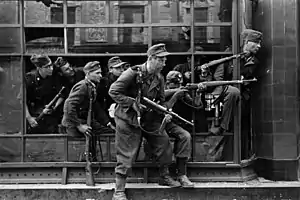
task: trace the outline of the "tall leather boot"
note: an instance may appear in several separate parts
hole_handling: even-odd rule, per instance
[[[181,185],[183,187],[187,188],[194,187],[194,184],[190,181],[186,175],[187,173],[186,167],[187,163],[187,158],[177,158],[176,162],[177,166],[178,174],[178,178],[177,178]]]
[[[177,181],[175,180],[170,176],[168,166],[161,166],[159,169],[160,177],[159,181],[159,185],[162,185],[172,187],[172,188],[177,187],[181,187],[181,184]]]
[[[116,178],[115,189],[112,200],[128,200],[125,193],[126,177],[126,176],[120,174],[116,174]]]

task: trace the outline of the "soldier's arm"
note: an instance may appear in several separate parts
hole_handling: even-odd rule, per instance
[[[215,81],[223,81],[224,79],[224,66],[225,65],[221,64],[217,66],[213,75]],[[223,89],[223,87],[222,86],[218,86],[214,89],[214,93],[221,93]]]
[[[72,89],[67,100],[65,101],[64,110],[64,115],[67,115],[68,122],[77,127],[78,126],[80,125],[80,120],[78,117],[77,113],[77,109],[82,103],[87,93],[87,88],[86,84],[76,84]]]
[[[124,107],[131,107],[135,101],[135,99],[131,97],[127,96],[129,88],[130,85],[136,82],[136,72],[130,68],[121,74],[121,76],[110,86],[109,93],[109,94],[114,101],[118,104]]]

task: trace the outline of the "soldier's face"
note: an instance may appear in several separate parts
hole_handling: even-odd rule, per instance
[[[99,83],[100,83],[102,76],[102,71],[100,67],[98,70],[91,72],[88,74],[89,79],[94,82]]]
[[[261,43],[260,42],[256,42],[248,41],[245,45],[244,50],[252,53],[255,54],[259,51],[261,47]]]
[[[124,70],[123,66],[118,66],[120,67],[115,67],[110,69],[110,72],[114,75],[118,77],[124,72]]]
[[[64,66],[60,67],[61,73],[65,76],[70,77],[74,75],[75,73],[74,69],[71,67],[69,63],[65,64]]]
[[[159,73],[163,68],[166,64],[165,63],[167,59],[166,56],[162,57],[157,57],[155,56],[151,58],[150,62],[151,66],[149,66],[149,70],[148,68],[149,73]]]
[[[52,62],[50,62],[46,65],[45,65],[42,67],[41,68],[42,73],[46,75],[47,76],[51,76],[53,72],[53,66]]]

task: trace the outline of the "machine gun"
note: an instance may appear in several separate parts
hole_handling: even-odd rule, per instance
[[[201,74],[200,72],[201,77],[207,77],[210,73],[210,67],[211,67],[222,64],[229,61],[233,60],[246,55],[250,53],[247,52],[242,52],[238,54],[237,54],[227,57],[216,60],[211,61],[208,63],[202,64],[204,65],[198,66],[194,69],[201,72]]]
[[[90,140],[92,136],[86,133],[85,134],[86,141],[85,148],[85,153],[86,165],[85,169],[86,175],[86,185],[89,186],[93,186],[95,185],[94,180],[93,172],[92,168],[92,164],[90,160],[91,158],[90,146],[91,142]],[[89,100],[89,107],[87,119],[87,124],[90,128],[91,127],[92,119],[92,115],[93,97],[91,93]]]
[[[224,85],[241,84],[252,82],[256,82],[258,80],[255,78],[247,80],[241,80],[223,81],[208,81],[197,83],[189,83],[184,87],[182,88],[189,90],[197,90],[201,92],[202,91],[208,87],[212,87]]]
[[[142,97],[141,102],[142,106],[146,107],[161,113],[168,114],[177,119],[183,122],[192,126],[194,126],[194,123],[191,122],[181,117],[177,114],[158,104],[145,97]]]
[[[65,87],[63,86],[56,96],[50,101],[50,103],[45,106],[45,109],[49,109],[53,107],[57,100],[61,97],[63,92],[65,89]],[[43,119],[46,114],[45,112],[41,112],[37,118],[36,117],[36,122],[38,123],[43,120]],[[27,132],[27,133],[31,133],[35,127],[33,127],[29,126]]]

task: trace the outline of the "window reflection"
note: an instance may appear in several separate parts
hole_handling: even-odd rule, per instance
[[[18,1],[10,0],[4,0],[0,1],[0,24],[18,24],[19,22],[19,8]]]
[[[42,1],[39,2],[30,0],[25,0],[24,4],[25,20],[25,24],[61,24],[63,21],[63,7],[62,3],[54,4],[49,5],[47,4],[42,3]]]
[[[22,93],[20,96],[20,90],[22,82],[21,78],[22,74],[20,59],[19,57],[0,57],[0,99],[0,134],[17,134],[21,132],[22,120],[22,108],[21,104],[22,98]]]
[[[0,163],[3,162],[19,162],[21,161],[21,157],[22,143],[21,139],[17,138],[1,138],[0,143]]]
[[[137,27],[139,28],[68,28],[68,48],[69,52],[86,53],[145,53],[148,47],[148,39],[147,35],[148,31],[148,28]]]
[[[27,53],[39,53],[37,54],[44,53],[44,54],[51,53],[64,53],[64,45],[63,28],[26,28],[25,30],[26,50]]]
[[[21,47],[20,38],[20,28],[1,28],[0,31],[0,53],[20,53],[20,45]]]

